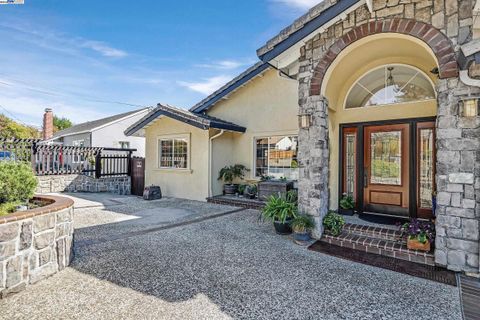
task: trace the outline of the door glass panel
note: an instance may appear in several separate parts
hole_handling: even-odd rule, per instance
[[[371,133],[371,161],[370,166],[371,170],[370,177],[370,183],[374,184],[397,185],[402,185],[401,176],[401,168],[402,158],[401,149],[402,131],[391,131],[389,132],[377,132]]]
[[[433,149],[434,145],[433,138],[433,129],[427,128],[429,129],[420,129],[420,160],[419,169],[420,178],[419,176],[420,190],[420,204],[419,202],[421,208],[432,208],[433,177]]]
[[[355,173],[356,169],[355,165],[356,153],[355,147],[356,135],[354,134],[345,134],[345,167],[346,181],[345,192],[349,195],[354,196],[355,186]]]

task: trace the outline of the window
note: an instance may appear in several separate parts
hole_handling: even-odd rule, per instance
[[[370,168],[371,166],[370,183],[373,184],[402,185],[401,177],[402,175],[401,169],[402,157],[402,152],[401,148],[402,144],[402,131],[392,131],[390,132],[377,132],[371,133],[371,159]]]
[[[85,143],[85,140],[81,139],[83,140],[76,140],[72,142],[72,145],[76,147],[84,147]]]
[[[344,128],[343,131],[343,164],[344,184],[344,188],[343,192],[355,198],[356,196],[356,161],[357,157],[356,152],[357,128]]]
[[[346,109],[403,103],[427,100],[435,98],[435,91],[431,80],[421,71],[409,66],[403,65],[385,65],[366,74],[357,81],[348,93],[345,105]]]
[[[267,175],[277,178],[284,177],[290,180],[298,180],[298,174],[297,149],[298,140],[297,136],[276,136],[272,137],[256,138],[256,144],[255,175],[259,177]]]
[[[187,136],[180,136],[176,137],[160,138],[158,142],[159,158],[159,168],[180,169],[187,169],[189,166],[188,160],[188,156],[189,140]]]
[[[129,149],[130,145],[128,141],[121,141],[117,144],[119,144],[119,148],[122,149]]]

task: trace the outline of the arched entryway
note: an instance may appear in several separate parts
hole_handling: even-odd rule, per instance
[[[475,161],[479,146],[477,133],[479,114],[465,112],[466,101],[479,94],[479,89],[461,81],[456,59],[458,38],[456,30],[433,27],[434,21],[427,16],[420,16],[420,21],[412,20],[412,14],[400,6],[395,9],[375,8],[369,15],[364,7],[357,10],[354,21],[350,15],[315,36],[301,48],[299,62],[299,113],[303,119],[310,119],[299,129],[298,159],[299,165],[299,209],[315,217],[316,226],[313,235],[319,239],[323,233],[323,218],[329,209],[338,209],[338,201],[348,182],[362,190],[360,197],[362,209],[389,211],[365,206],[373,203],[404,208],[403,217],[421,216],[423,207],[430,205],[427,194],[437,187],[435,263],[453,270],[478,272],[478,238],[474,238],[466,230],[473,226],[473,233],[478,235],[478,201],[474,192],[478,178],[478,162]],[[386,81],[393,75],[393,83],[409,74],[419,71],[422,76],[416,85],[425,88],[433,81],[435,99],[428,93],[415,100],[377,103],[368,100],[377,93],[388,90],[374,85],[375,81]],[[354,181],[345,179],[345,142],[349,139],[358,143],[352,149],[363,152],[351,162],[363,171]],[[372,159],[386,151],[387,159],[379,164],[388,169],[389,175],[371,178]],[[435,180],[431,182],[432,172],[425,175],[428,179],[421,177],[421,145],[428,154],[425,158],[431,168],[433,163]],[[395,181],[381,191],[367,189],[376,178]],[[397,15],[407,18],[380,18],[397,9]],[[403,184],[408,179],[408,190],[393,189]],[[391,159],[405,157],[406,165]],[[422,178],[425,184],[423,193],[418,188]],[[364,195],[374,192],[367,200]],[[371,91],[369,97],[362,90]],[[410,71],[398,74],[401,69]],[[403,213],[389,212],[395,216]],[[374,21],[365,21],[365,16]]]
[[[401,34],[382,33],[362,38],[344,49],[329,66],[324,75],[320,94],[328,100],[329,166],[329,209],[339,210],[339,201],[344,193],[354,197],[357,211],[368,214],[393,216],[402,218],[415,217],[432,218],[432,194],[434,190],[435,120],[437,113],[437,96],[435,87],[439,76],[434,72],[438,65],[435,54],[426,44],[414,37]]]
[[[317,222],[321,225],[321,218],[329,209],[337,210],[342,193],[353,194],[360,212],[407,218],[415,217],[432,218],[432,194],[435,190],[435,133],[438,110],[439,80],[458,75],[458,68],[450,40],[436,29],[426,24],[405,19],[393,19],[366,24],[352,30],[332,44],[315,67],[309,86],[309,94],[300,107],[302,113],[312,113],[314,121],[313,128],[300,131],[300,154],[308,154],[309,158],[300,160],[304,166],[299,183],[301,206],[308,209],[312,207],[320,213]],[[316,231],[318,237],[322,231],[320,226]],[[312,143],[318,151],[311,149]]]

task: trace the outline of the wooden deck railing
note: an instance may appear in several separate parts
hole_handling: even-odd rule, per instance
[[[26,139],[6,139],[0,138],[0,161],[17,161],[28,162],[32,164],[32,168],[36,175],[82,174],[98,178],[106,176],[123,176],[130,175],[130,163],[133,153],[137,149],[125,149],[94,147],[80,147],[43,144],[40,140]]]

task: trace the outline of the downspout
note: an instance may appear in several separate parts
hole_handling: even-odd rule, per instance
[[[213,157],[212,159],[213,153],[213,143],[212,145],[213,140],[219,137],[224,134],[225,130],[221,130],[219,133],[209,138],[209,150],[208,169],[208,177],[209,197],[213,196],[213,188],[212,177],[211,175],[213,171]]]

